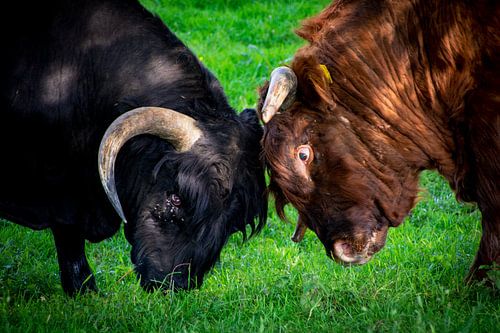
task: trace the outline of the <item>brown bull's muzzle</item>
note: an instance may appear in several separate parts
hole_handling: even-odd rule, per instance
[[[371,236],[367,241],[356,241],[345,239],[338,239],[334,241],[330,255],[339,263],[350,265],[361,265],[367,263],[375,253],[382,249],[385,244],[388,228],[384,228],[373,232]]]
[[[357,249],[353,243],[347,240],[336,240],[333,245],[332,255],[335,260],[340,263],[345,264],[354,264],[361,265],[367,262],[371,259],[372,255],[368,251],[368,244],[361,249],[362,250]]]

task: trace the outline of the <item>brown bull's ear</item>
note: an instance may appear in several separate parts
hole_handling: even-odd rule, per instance
[[[311,55],[302,53],[299,52],[296,57],[295,57],[291,67],[296,74],[298,81],[298,98],[308,103],[313,106],[317,106],[321,103],[332,104],[333,102],[330,86],[334,78],[332,78],[327,64],[323,64],[317,61],[315,57]]]
[[[331,22],[331,18],[335,15],[337,5],[337,1],[334,1],[331,5],[324,9],[321,13],[316,16],[306,19],[301,22],[301,27],[294,31],[298,36],[312,43],[316,41],[321,34],[323,27],[329,22]]]

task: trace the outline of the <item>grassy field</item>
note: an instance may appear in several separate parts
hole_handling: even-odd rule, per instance
[[[323,248],[312,232],[308,232],[303,242],[297,245],[289,240],[294,226],[280,221],[271,207],[267,226],[260,235],[243,244],[240,234],[234,235],[224,249],[219,263],[208,275],[201,289],[190,292],[168,293],[146,293],[140,287],[133,273],[129,255],[130,247],[121,232],[114,237],[98,244],[87,244],[87,254],[101,292],[70,299],[63,294],[60,284],[55,250],[50,232],[37,232],[0,220],[0,332],[323,332],[500,332],[500,293],[481,285],[466,286],[463,281],[476,251],[480,236],[480,212],[472,206],[457,204],[448,186],[436,173],[426,172],[421,179],[423,199],[401,227],[390,231],[386,247],[370,262],[364,266],[348,268],[336,264],[325,256]],[[227,93],[232,105],[238,109],[256,106],[256,88],[263,83],[274,66],[287,62],[302,42],[292,31],[303,18],[318,12],[328,1],[297,1],[287,0],[254,2],[235,0],[200,1],[144,0],[144,6],[158,14],[219,78]],[[289,216],[296,214],[290,208]]]

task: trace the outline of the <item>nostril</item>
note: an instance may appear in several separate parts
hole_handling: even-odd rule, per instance
[[[352,256],[353,252],[352,245],[350,242],[343,240],[339,240],[334,243],[334,253],[339,257],[348,256]]]
[[[345,242],[341,244],[341,246],[344,251],[344,253],[351,252],[352,247],[351,244]]]

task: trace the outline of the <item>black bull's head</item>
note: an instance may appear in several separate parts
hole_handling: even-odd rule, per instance
[[[247,110],[231,119],[200,123],[188,116],[170,109],[151,107],[143,107],[127,112],[114,121],[103,136],[99,152],[99,171],[104,189],[116,211],[125,222],[125,234],[132,247],[132,259],[143,287],[149,290],[159,287],[177,289],[187,289],[200,286],[204,275],[214,264],[230,235],[239,230],[245,235],[246,226],[250,225],[253,233],[264,225],[267,208],[264,173],[259,157],[261,151],[259,141],[262,135],[262,129],[253,110]],[[132,164],[128,157],[118,153],[130,138],[147,133],[149,137],[144,136],[142,140],[159,141],[166,147],[161,157],[128,169],[130,174],[120,174],[120,165]],[[134,146],[138,159],[149,153],[143,141],[138,138],[128,143]],[[258,225],[254,224],[254,218],[258,218]],[[115,175],[115,160],[117,166]]]

